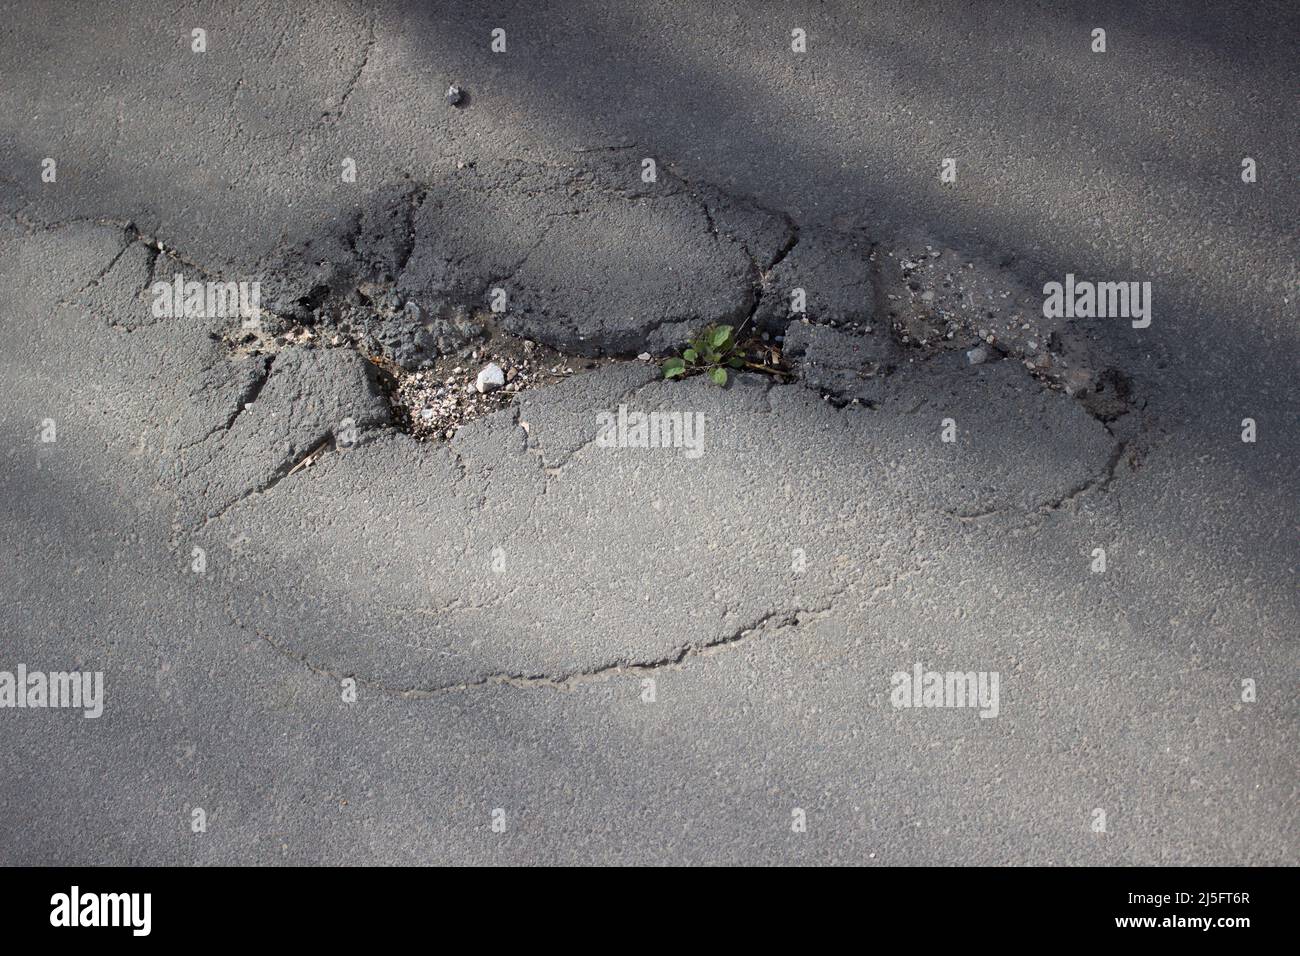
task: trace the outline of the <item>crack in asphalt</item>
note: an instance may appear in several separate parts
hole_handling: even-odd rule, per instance
[[[275,372],[275,355],[269,356],[256,356],[253,360],[261,359],[261,370],[237,399],[236,407],[221,430],[228,431],[232,429],[240,417],[249,407],[255,403]],[[205,438],[210,436],[216,432],[211,432]]]
[[[243,489],[236,497],[215,511],[207,513],[200,527],[205,528],[211,523],[222,519],[235,507],[252,496],[269,492],[279,484],[305,466],[309,459],[314,461],[317,454],[328,445],[331,451],[335,446],[333,433],[310,443],[310,450],[302,454],[284,459],[268,479]]]
[[[314,662],[306,655],[289,650],[261,628],[240,624],[241,629],[249,630],[284,657],[301,665],[314,674],[336,681],[351,679],[384,695],[415,700],[427,699],[453,692],[501,686],[523,689],[571,690],[582,685],[603,682],[622,674],[640,675],[679,668],[692,658],[706,657],[740,645],[761,633],[799,627],[808,621],[819,620],[831,612],[831,604],[819,608],[770,611],[733,632],[703,643],[681,645],[662,657],[645,661],[627,659],[615,661],[594,668],[560,672],[555,674],[492,673],[471,681],[459,681],[426,687],[392,687],[382,682],[325,667]]]
[[[528,439],[527,448],[536,455],[547,478],[547,488],[549,488],[549,479],[560,475],[580,453],[596,442],[600,436],[599,430],[565,455],[558,463],[549,466],[546,462],[544,450],[539,443],[533,439],[529,431],[525,429]],[[614,401],[613,405],[624,404],[641,391],[660,382],[657,377],[648,381],[632,386],[622,392]],[[522,425],[521,417],[522,409],[515,413],[516,423]]]
[[[352,94],[367,66],[374,46],[376,42],[376,20],[373,16],[367,23],[368,35],[359,64],[348,79],[336,109],[322,115],[322,120],[328,123],[335,123],[341,118]]]
[[[225,420],[211,427],[201,437],[176,446],[177,452],[183,452],[201,445],[218,434],[230,431],[247,406],[254,403],[270,377],[274,356],[252,356],[251,361],[261,365],[260,371],[256,376],[236,398],[236,405],[234,411]]]
[[[239,628],[251,632],[277,653],[314,674],[336,682],[350,679],[385,696],[416,700],[429,699],[451,693],[506,686],[515,689],[570,691],[584,685],[604,682],[622,675],[640,675],[680,669],[696,658],[707,658],[740,646],[765,634],[773,634],[831,617],[838,602],[861,590],[852,582],[830,592],[825,600],[814,606],[771,610],[731,632],[702,643],[684,643],[660,657],[646,660],[620,659],[591,668],[570,670],[553,673],[494,672],[475,679],[425,686],[396,687],[381,681],[321,665],[305,654],[291,650],[262,628],[244,623],[232,615]],[[878,598],[895,590],[899,584],[927,571],[931,563],[922,559],[913,566],[891,571],[884,582],[874,586],[864,595],[868,606]],[[423,611],[431,614],[494,609],[503,601],[504,597],[485,605],[462,604],[458,598],[441,608]]]
[[[1062,510],[1075,511],[1077,502],[1084,497],[1105,492],[1116,479],[1119,465],[1137,441],[1138,435],[1129,438],[1115,439],[1106,463],[1097,473],[1072,486],[1060,495],[1040,505],[1032,511],[996,506],[969,511],[945,510],[943,513],[962,522],[975,523],[1008,514],[1020,517],[1040,518]],[[1130,471],[1138,470],[1130,457]],[[1139,435],[1146,432],[1145,423]],[[1104,426],[1113,437],[1109,426]]]
[[[752,204],[763,213],[780,219],[786,227],[786,238],[766,265],[762,265],[747,241],[739,235],[731,237],[749,259],[751,275],[750,289],[751,299],[747,305],[738,303],[737,312],[743,310],[747,313],[737,328],[742,329],[755,318],[764,298],[767,280],[775,268],[786,259],[800,241],[800,225],[784,210],[773,209],[749,198]],[[712,207],[700,186],[680,172],[665,168],[666,173],[683,186],[682,191],[699,205],[705,218],[709,233],[715,237],[720,236]],[[647,332],[653,331],[664,324],[666,320],[648,328]]]
[[[1072,505],[1081,497],[1087,494],[1104,492],[1115,478],[1118,466],[1128,449],[1130,442],[1129,438],[1115,441],[1110,457],[1100,473],[1072,488],[1058,498],[1039,508],[1039,514],[1049,513]]]
[[[73,296],[78,296],[83,294],[93,287],[99,285],[112,270],[127,252],[139,239],[139,234],[134,224],[128,223],[124,228],[124,241],[121,247],[108,263],[91,279],[84,284]],[[59,304],[66,305],[72,304],[65,300]]]

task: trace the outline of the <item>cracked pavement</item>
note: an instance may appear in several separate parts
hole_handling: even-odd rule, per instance
[[[1294,60],[1283,51],[1297,14],[1280,3],[1181,11],[1101,3],[1084,13],[943,3],[922,25],[906,3],[683,7],[670,30],[647,8],[578,2],[445,8],[404,3],[187,7],[14,5],[0,31],[5,157],[0,164],[0,570],[0,668],[104,671],[104,716],[0,708],[0,863],[1250,864],[1295,863],[1297,832],[1297,369]],[[570,355],[578,373],[526,391],[443,441],[415,441],[390,409],[391,378],[469,349],[494,287],[508,294],[499,329]],[[743,323],[782,348],[794,380],[742,373],[721,389],[700,377],[669,383],[637,353],[665,354],[709,322]],[[1040,288],[1068,273],[1154,283],[1151,328],[1116,319],[1044,319]],[[1000,713],[892,707],[891,674],[924,668],[1000,673]],[[238,316],[158,317],[150,289],[174,279],[260,283],[263,337],[245,342]],[[603,446],[597,417],[620,410],[701,416],[701,450]],[[1115,44],[1103,61],[1086,48],[1097,23]],[[788,52],[791,26],[809,28],[809,53]],[[1259,158],[1259,182],[1238,180],[1240,155]],[[939,161],[956,155],[958,182],[940,184]],[[507,53],[488,51],[495,26],[508,30]],[[191,52],[191,28],[207,29],[208,52]],[[807,322],[788,308],[805,291]]]

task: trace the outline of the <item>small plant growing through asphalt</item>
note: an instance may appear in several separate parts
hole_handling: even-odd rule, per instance
[[[741,343],[731,325],[714,324],[707,327],[688,342],[681,355],[668,358],[661,364],[665,379],[682,378],[698,374],[707,374],[712,382],[720,386],[726,386],[730,370],[750,369],[782,376],[790,374],[780,365],[780,350],[754,340]],[[761,356],[750,353],[761,349]]]
[[[688,342],[680,357],[670,358],[663,363],[664,376],[668,379],[706,372],[712,381],[719,386],[725,385],[728,379],[728,368],[739,369],[745,366],[744,354],[738,349],[731,325],[710,325]]]

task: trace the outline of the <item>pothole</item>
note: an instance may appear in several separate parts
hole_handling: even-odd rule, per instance
[[[227,329],[220,337],[233,357],[273,355],[286,348],[345,349],[358,353],[380,371],[379,383],[393,410],[393,426],[421,441],[450,441],[466,423],[507,408],[522,392],[562,382],[573,376],[609,365],[639,363],[658,369],[665,358],[684,352],[687,342],[659,356],[643,351],[634,357],[574,354],[508,331],[493,313],[455,309],[449,315],[431,316],[414,300],[404,300],[389,284],[367,283],[345,297],[322,295],[302,297],[293,311],[280,314],[264,312],[260,321]],[[752,370],[769,374],[777,384],[788,384],[798,378],[782,355],[784,334],[755,329],[749,316],[742,325],[741,352]]]

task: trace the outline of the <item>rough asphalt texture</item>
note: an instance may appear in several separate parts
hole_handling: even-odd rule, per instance
[[[1294,863],[1300,823],[1297,748],[1297,423],[1295,9],[1293,4],[762,4],[646,5],[562,3],[181,6],[16,3],[0,14],[0,382],[0,669],[103,670],[105,715],[0,708],[0,863]],[[437,445],[396,432],[372,355],[413,368],[451,348],[495,287],[507,290],[503,327],[581,356],[659,354],[708,321],[750,321],[783,340],[800,380],[662,383],[648,363],[618,362],[535,391]],[[1076,276],[1153,282],[1153,324],[1027,317],[971,365],[986,310],[968,307],[952,340],[904,341],[890,322],[910,293],[900,263],[927,246],[995,298],[1041,304],[1042,283]],[[268,321],[336,323],[343,345],[242,354],[227,344],[235,318],[154,318],[148,286],[176,275],[261,283]],[[913,666],[1001,674],[1000,714],[892,708],[889,675]],[[600,447],[596,415],[619,408],[704,414],[703,451]],[[794,289],[807,290],[809,325],[785,311]],[[1242,157],[1257,159],[1259,182],[1240,181]],[[1092,28],[1107,29],[1108,52],[1089,51]],[[790,52],[794,27],[808,30],[808,53]],[[957,158],[957,182],[939,182],[943,158]],[[191,52],[193,28],[207,30],[208,52]]]

